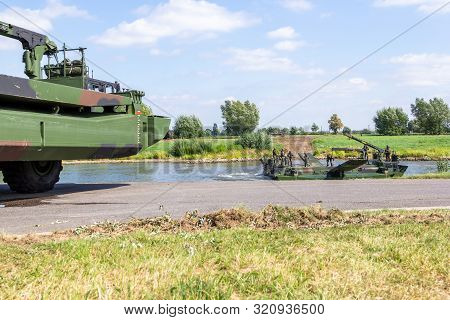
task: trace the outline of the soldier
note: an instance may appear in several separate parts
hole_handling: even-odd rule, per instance
[[[390,162],[391,160],[391,151],[389,146],[387,144],[385,151],[385,157],[387,162]]]
[[[287,155],[289,163],[289,167],[290,165],[292,168],[293,164],[293,160],[294,156],[292,152],[289,150]]]
[[[285,153],[284,149],[281,149],[280,154],[281,165],[284,165],[285,163]]]
[[[367,145],[364,145],[363,149],[362,147],[362,152],[363,158],[364,160],[368,160],[368,151],[369,149]]]
[[[326,166],[329,167],[330,159],[331,159],[331,155],[329,154],[327,154],[326,157]]]
[[[308,155],[305,151],[304,156],[304,166],[307,167],[309,166]]]
[[[394,150],[392,157],[392,162],[398,162],[399,160],[399,159],[395,151]]]
[[[273,150],[273,155],[274,161],[277,157],[277,153],[275,147]]]
[[[121,89],[120,84],[119,82],[115,81],[114,84],[114,88],[116,93],[119,93]]]

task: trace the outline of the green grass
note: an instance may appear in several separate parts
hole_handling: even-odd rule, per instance
[[[450,172],[439,172],[435,173],[431,173],[421,174],[409,176],[402,176],[401,179],[450,179]]]
[[[147,159],[169,159],[192,160],[210,160],[225,159],[229,160],[234,159],[257,159],[269,154],[271,153],[268,151],[252,149],[245,149],[236,144],[236,138],[223,139],[207,138],[202,138],[200,139],[189,139],[163,140],[141,152],[138,155],[130,157],[130,159],[142,160]]]
[[[49,237],[20,239],[0,238],[0,299],[317,299],[448,299],[450,232],[448,218],[450,211],[354,213],[351,217],[337,211],[324,212],[270,207],[265,212],[254,214],[240,210],[224,210],[202,219],[194,214],[181,222],[174,222],[167,217],[145,221],[135,221],[129,224],[108,224],[91,228],[79,228],[75,232]]]
[[[401,157],[405,158],[405,157],[421,159],[429,158],[432,159],[450,158],[450,135],[434,136],[419,135],[403,136],[363,136],[355,135],[359,138],[361,138],[382,148],[388,145]],[[362,147],[362,145],[355,141],[351,140],[344,136],[340,135],[327,135],[314,137],[313,144],[316,155],[324,156],[334,147],[347,147],[351,148],[358,147]],[[344,152],[336,152],[336,157],[344,157]]]

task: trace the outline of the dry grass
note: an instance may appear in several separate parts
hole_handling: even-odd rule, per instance
[[[132,221],[128,223],[106,223],[41,237],[5,238],[0,241],[0,298],[87,299],[286,299],[449,299],[449,279],[448,271],[450,230],[449,225],[450,210],[383,212],[362,212],[346,213],[336,210],[324,210],[318,207],[305,209],[270,206],[258,213],[242,209],[221,210],[207,215],[191,213],[181,220],[173,220],[168,217]]]

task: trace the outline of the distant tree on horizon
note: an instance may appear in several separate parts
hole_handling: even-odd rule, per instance
[[[350,135],[352,132],[352,131],[349,127],[345,126],[344,127],[342,131],[343,135],[344,134]]]
[[[298,128],[294,126],[291,126],[289,130],[289,134],[292,135],[297,135],[298,133]]]
[[[373,119],[375,124],[375,128],[378,133],[382,135],[389,135],[389,136],[406,134],[408,131],[408,124],[409,120],[408,115],[404,112],[402,108],[388,107],[377,111],[376,115]]]
[[[220,133],[217,123],[215,123],[214,122],[212,131],[211,133],[213,137],[215,137],[219,136]]]
[[[222,116],[224,120],[223,124],[226,131],[228,135],[240,135],[246,133],[253,132],[259,124],[260,116],[259,111],[257,107],[254,103],[249,102],[248,100],[243,103],[237,100],[235,101],[230,101],[228,100],[221,106]]]
[[[341,130],[344,126],[343,122],[342,121],[338,116],[337,114],[333,114],[328,121],[329,125],[329,129],[335,134],[337,134],[339,130]]]
[[[320,128],[319,127],[316,123],[313,123],[311,127],[311,131],[314,133],[318,132]]]
[[[445,133],[449,131],[450,123],[450,112],[449,107],[447,103],[445,103],[443,99],[437,98],[432,99],[427,102],[423,98],[421,99],[417,98],[414,104],[411,105],[411,112],[415,118],[415,124],[417,125],[417,129],[421,132],[427,134],[437,135]]]

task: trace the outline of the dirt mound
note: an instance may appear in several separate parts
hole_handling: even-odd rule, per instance
[[[291,151],[296,155],[298,153],[313,153],[312,141],[312,137],[308,136],[281,136],[274,138],[276,142],[281,144],[287,149]]]

